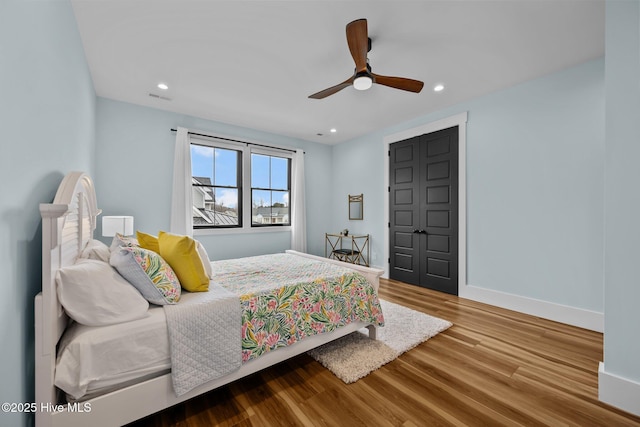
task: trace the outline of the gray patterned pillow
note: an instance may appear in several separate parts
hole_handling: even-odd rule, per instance
[[[158,305],[176,304],[180,300],[181,290],[181,285],[173,270],[161,256],[153,251],[134,246],[121,246],[111,252],[110,263],[116,270],[136,288],[148,302]]]
[[[125,246],[126,247],[136,247],[140,246],[136,238],[132,237],[125,236],[117,232],[111,243],[110,250],[113,251],[119,247]]]

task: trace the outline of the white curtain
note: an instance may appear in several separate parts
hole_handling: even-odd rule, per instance
[[[292,226],[291,239],[291,249],[305,253],[307,249],[306,226],[305,192],[304,167],[304,150],[298,149],[294,156],[292,175],[292,196],[293,202],[291,208],[291,222]]]
[[[171,213],[170,230],[172,233],[191,236],[193,235],[193,206],[191,186],[192,180],[191,164],[190,145],[187,128],[178,127],[176,137],[174,162]]]

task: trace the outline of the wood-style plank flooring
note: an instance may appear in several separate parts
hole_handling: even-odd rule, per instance
[[[603,350],[602,334],[573,327],[394,281],[382,279],[380,289],[381,298],[451,321],[455,325],[354,384],[346,385],[307,355],[301,355],[247,378],[136,422],[130,426],[180,426],[184,427],[219,426],[579,426],[640,426],[640,418],[601,403],[597,397],[597,373]]]

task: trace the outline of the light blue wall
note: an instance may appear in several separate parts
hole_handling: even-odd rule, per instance
[[[383,137],[468,110],[468,252],[470,284],[567,305],[606,312],[605,358],[608,371],[639,381],[640,343],[628,338],[629,325],[640,325],[636,304],[640,299],[635,272],[640,196],[636,188],[640,178],[635,159],[639,158],[637,118],[640,112],[637,92],[639,65],[637,3],[607,2],[607,141],[605,154],[604,133],[604,61],[598,60],[456,106],[332,147],[298,140],[95,97],[70,3],[65,0],[31,2],[6,0],[0,1],[0,181],[3,187],[0,202],[0,268],[8,279],[0,283],[0,320],[1,328],[0,402],[28,402],[33,400],[33,298],[41,286],[41,227],[38,203],[52,200],[61,178],[70,170],[90,171],[96,182],[100,207],[108,214],[133,214],[138,228],[150,231],[168,228],[174,134],[168,130],[176,125],[305,149],[309,252],[324,254],[323,232],[345,228],[373,234],[373,264],[382,265],[384,222],[384,166]],[[284,250],[289,246],[289,233],[269,233],[261,235],[234,235],[201,237],[213,258],[225,258]],[[364,222],[347,221],[347,194],[365,193]],[[27,425],[28,416],[0,414],[0,425]],[[336,172],[349,170],[349,180]],[[606,155],[606,192],[603,176]],[[637,89],[629,97],[628,87]]]
[[[384,219],[384,208],[383,197],[386,190],[384,186],[385,160],[382,141],[384,134],[379,132],[348,142],[333,146],[333,162],[335,171],[332,182],[333,194],[333,211],[331,232],[336,233],[347,227],[349,234],[357,235],[370,234],[370,262],[373,267],[384,268],[385,260],[383,256],[383,234],[386,230]],[[348,196],[363,194],[363,220],[349,220],[348,209]]]
[[[638,269],[640,257],[640,168],[638,164],[640,158],[640,4],[635,1],[606,1],[606,105],[605,220],[605,337],[604,356],[605,370],[609,373],[640,383],[640,340],[637,335],[640,324],[640,288]]]
[[[598,312],[603,312],[603,249],[604,59],[599,59],[455,106],[366,136],[334,147],[333,156],[335,170],[348,171],[349,179],[334,174],[334,229],[348,228],[372,234],[374,264],[383,266],[383,241],[387,228],[384,222],[384,186],[385,164],[384,137],[468,110],[467,139],[467,235],[468,283],[472,285]],[[365,194],[364,222],[347,221],[347,194]]]
[[[95,130],[95,96],[72,9],[68,1],[23,1],[1,0],[0,5],[0,181],[2,187],[0,202],[0,267],[4,280],[0,281],[0,344],[0,402],[32,402],[34,398],[34,317],[33,298],[41,289],[41,222],[38,204],[52,201],[59,183],[67,172],[74,170],[91,171]],[[26,415],[0,413],[0,426],[29,425],[34,419]]]
[[[97,134],[95,178],[99,204],[105,215],[134,215],[136,229],[155,234],[160,230],[168,230],[170,222],[170,209],[175,133],[169,130],[178,126],[273,145],[301,148],[305,150],[306,204],[308,228],[308,252],[320,255],[324,254],[323,234],[330,224],[331,210],[331,190],[325,183],[331,169],[331,147],[230,125],[102,98],[97,99]],[[223,259],[284,251],[290,248],[290,232],[269,232],[268,233],[200,235],[196,238],[203,243],[212,259]]]

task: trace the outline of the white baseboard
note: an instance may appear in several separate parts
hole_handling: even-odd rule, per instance
[[[604,332],[604,317],[603,313],[573,307],[549,302],[507,293],[469,285],[460,285],[459,292],[460,297],[500,307],[547,319],[599,332]]]
[[[517,295],[469,285],[459,285],[459,297],[468,299],[550,320],[602,333],[604,332],[604,314],[602,313],[544,301]],[[380,277],[389,279],[388,271],[387,271]]]
[[[604,362],[600,362],[598,372],[598,386],[599,400],[613,406],[635,415],[640,416],[640,383],[612,374],[606,372]]]

